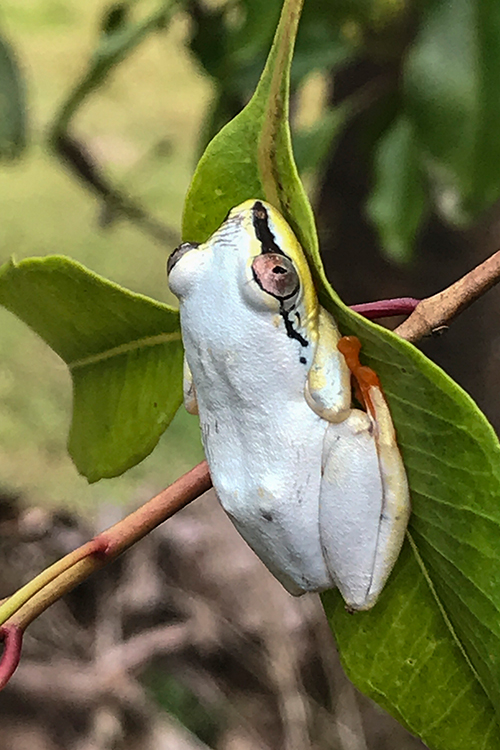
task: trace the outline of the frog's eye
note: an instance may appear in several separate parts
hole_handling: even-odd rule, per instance
[[[300,283],[298,275],[292,263],[286,256],[275,253],[266,253],[260,255],[255,258],[252,264],[252,269],[254,278],[258,285],[266,292],[276,298],[284,300],[290,298],[298,292],[300,287]]]

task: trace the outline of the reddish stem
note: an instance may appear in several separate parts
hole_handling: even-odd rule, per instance
[[[23,629],[13,623],[0,627],[0,641],[4,642],[3,652],[0,661],[0,691],[4,688],[14,673],[20,661],[23,635]]]
[[[7,599],[7,603],[16,597],[20,600],[0,629],[0,642],[4,642],[3,654],[0,659],[0,690],[4,687],[16,669],[19,662],[24,629],[51,604],[89,576],[93,571],[98,570],[183,507],[212,487],[207,462],[203,461],[144,505],[61,560],[42,574],[42,580],[33,592],[29,591],[22,597],[23,588]]]
[[[368,319],[375,319],[383,317],[389,317],[401,315],[409,315],[414,311],[420,300],[409,297],[402,297],[387,300],[383,300],[367,303],[352,305],[351,309],[362,315]]]

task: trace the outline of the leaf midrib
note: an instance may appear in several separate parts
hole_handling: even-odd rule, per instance
[[[131,341],[125,343],[79,359],[67,363],[68,368],[72,371],[111,359],[115,357],[142,349],[149,348],[174,341],[181,340],[181,334],[179,330],[174,332],[157,334],[152,336],[145,337]]]

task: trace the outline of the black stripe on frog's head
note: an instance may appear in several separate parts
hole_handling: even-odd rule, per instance
[[[299,293],[301,288],[299,275],[292,260],[279,246],[269,224],[269,217],[266,208],[259,200],[252,205],[252,221],[256,236],[261,245],[261,254],[254,258],[252,265],[253,278],[262,290],[277,299],[279,303],[279,311],[283,319],[287,336],[298,341],[302,347],[307,347],[309,342],[295,327],[290,315],[295,306],[295,300]],[[299,361],[305,365],[307,360],[301,356]]]
[[[261,253],[254,260],[252,264],[253,277],[261,289],[282,302],[296,295],[300,289],[299,277],[292,261],[277,244],[276,239],[269,225],[268,211],[261,201],[256,201],[252,207],[252,221],[256,236],[261,245]]]
[[[176,248],[173,251],[170,255],[167,262],[167,275],[169,275],[176,264],[187,252],[198,247],[200,243],[191,242],[184,242]]]
[[[271,253],[275,254],[286,255],[276,242],[275,237],[270,229],[268,213],[265,207],[260,201],[256,201],[252,207],[252,215],[253,225],[257,239],[261,244],[262,254]]]

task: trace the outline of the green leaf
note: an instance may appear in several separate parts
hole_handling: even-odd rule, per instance
[[[290,223],[304,246],[320,261],[313,215],[298,175],[292,152],[290,130],[288,121],[290,68],[302,0],[285,0],[280,21],[266,65],[254,95],[244,110],[218,133],[208,146],[197,167],[186,199],[183,221],[183,235],[191,241],[203,242],[221,224],[229,209],[249,198],[263,198],[276,206]]]
[[[446,216],[458,222],[469,221],[500,197],[500,133],[498,125],[500,117],[500,4],[495,0],[474,3],[469,0],[432,0],[425,6],[421,27],[405,64],[404,77],[407,109],[414,125],[430,175],[444,194],[441,207]]]
[[[449,627],[434,598],[428,582],[422,573],[410,543],[405,543],[397,567],[375,608],[360,617],[347,613],[342,598],[336,590],[322,594],[323,605],[333,628],[344,669],[360,690],[371,697],[433,750],[498,750],[500,736],[494,713],[485,700],[485,694],[471,669],[464,669],[464,654],[459,644],[450,637]]]
[[[490,425],[466,393],[413,346],[349,310],[330,287],[321,264],[313,218],[294,166],[287,121],[288,69],[300,3],[286,2],[268,61],[256,93],[245,109],[214,138],[200,161],[185,206],[184,235],[187,240],[203,241],[217,228],[230,208],[246,199],[264,198],[279,208],[296,231],[309,259],[321,303],[335,316],[343,333],[360,336],[363,360],[378,372],[389,400],[411,486],[413,509],[410,529],[415,543],[406,545],[379,603],[368,613],[347,614],[336,591],[324,595],[325,606],[351,680],[435,749],[454,750],[476,747],[491,750],[500,747],[500,734],[494,714],[500,703],[500,445]]]
[[[69,451],[79,471],[91,482],[121,474],[149,454],[172,419],[182,400],[182,348],[177,311],[165,305],[129,291],[96,275],[79,264],[64,257],[30,258],[17,264],[12,261],[0,268],[0,303],[30,326],[68,364],[73,382],[73,416],[69,439]]]
[[[493,719],[500,705],[500,548],[500,447],[493,429],[468,395],[450,378],[413,346],[335,303],[329,305],[343,332],[358,335],[363,344],[363,360],[378,372],[389,401],[411,488],[412,512],[409,529],[416,545],[400,558],[380,601],[371,612],[349,616],[331,594],[326,595],[325,604],[348,674],[360,688],[390,711],[431,747],[451,750],[473,747],[499,748],[500,733]]]
[[[9,44],[0,36],[0,158],[11,159],[19,155],[25,146],[26,135],[24,87],[20,71],[15,57]]]
[[[411,123],[405,116],[400,116],[389,130],[381,139],[377,147],[375,157],[375,185],[367,206],[368,213],[377,228],[383,248],[388,257],[398,262],[404,262],[411,259],[416,235],[422,219],[426,205],[426,199],[420,162],[420,156]]]

